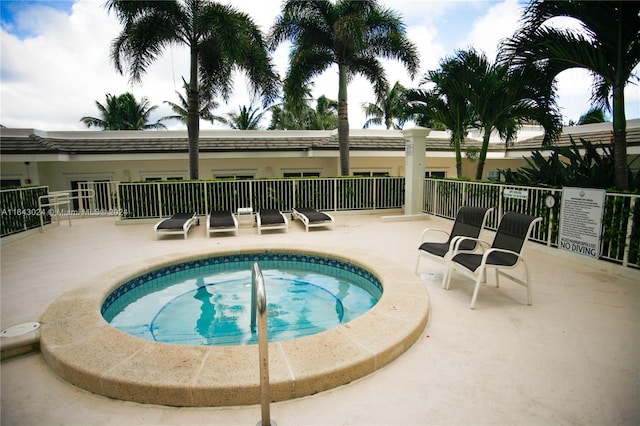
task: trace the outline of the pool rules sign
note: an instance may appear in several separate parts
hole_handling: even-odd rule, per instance
[[[603,210],[605,198],[605,191],[598,189],[564,187],[560,214],[559,249],[595,258],[599,257]]]

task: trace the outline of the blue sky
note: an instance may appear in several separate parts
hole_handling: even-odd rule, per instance
[[[74,1],[52,0],[37,0],[33,1],[21,0],[0,0],[0,18],[2,22],[2,27],[9,32],[16,35],[21,38],[38,35],[32,27],[21,25],[20,15],[28,15],[38,8],[54,9],[70,15]]]
[[[108,14],[104,7],[104,0],[58,1],[43,0],[29,1],[0,0],[2,31],[0,37],[0,123],[8,127],[35,128],[46,130],[78,130],[87,129],[79,121],[81,116],[97,116],[96,101],[103,103],[107,93],[118,94],[130,91],[138,98],[147,97],[151,104],[159,106],[155,119],[172,113],[163,101],[177,102],[175,91],[181,90],[181,78],[188,76],[188,54],[185,49],[171,47],[151,66],[141,85],[130,85],[127,76],[118,75],[109,59],[110,45],[121,29],[114,16]],[[458,49],[473,47],[485,51],[490,59],[495,56],[499,40],[512,34],[516,30],[524,3],[514,0],[382,0],[383,4],[401,13],[409,36],[419,49],[421,57],[419,76],[412,82],[400,64],[385,61],[388,79],[392,85],[396,80],[408,87],[416,87],[425,71],[436,68],[443,57],[451,55]],[[591,78],[584,71],[567,71],[558,77],[559,102],[565,121],[576,120],[589,109]],[[268,30],[280,10],[281,0],[230,0],[230,4],[248,13],[264,31]],[[360,103],[375,101],[369,82],[357,77],[349,86],[349,115],[351,128],[361,128],[365,120]],[[227,105],[222,102],[216,113],[220,115],[237,110],[240,105],[248,105],[252,102],[242,75],[237,75],[234,95]],[[335,70],[330,69],[316,80],[313,94],[337,98],[337,78]],[[627,90],[627,118],[640,118],[640,90],[636,86]],[[281,75],[285,75],[287,64],[287,47],[283,45],[273,54],[273,61]],[[182,124],[166,122],[171,129],[182,129]],[[203,122],[203,129],[214,127]]]

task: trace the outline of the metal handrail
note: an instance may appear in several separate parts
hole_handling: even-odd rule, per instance
[[[84,212],[84,208],[80,204],[81,212],[76,212],[71,210],[71,202],[74,200],[89,200],[92,204],[95,199],[95,191],[92,189],[76,189],[78,190],[60,191],[51,192],[38,197],[38,213],[40,217],[40,232],[44,232],[44,221],[43,216],[47,214],[52,217],[55,216],[58,226],[60,222],[59,215],[67,216],[69,226],[71,226],[71,216],[78,215],[82,212]],[[60,210],[58,206],[64,206],[67,210]],[[50,201],[46,203],[42,202],[45,200]]]
[[[252,286],[251,309],[251,329],[252,333],[256,332],[256,313],[257,315],[259,348],[260,380],[261,421],[256,426],[275,426],[275,422],[270,421],[270,399],[268,348],[267,309],[266,292],[262,272],[258,263],[254,262],[252,270]]]

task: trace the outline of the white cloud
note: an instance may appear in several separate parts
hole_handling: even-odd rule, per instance
[[[475,20],[472,28],[464,42],[458,48],[465,49],[472,46],[486,54],[490,61],[493,61],[496,57],[500,41],[505,38],[512,36],[519,27],[519,20],[522,13],[522,6],[514,0],[507,0],[496,4],[489,9],[487,13]]]
[[[126,80],[115,73],[108,56],[109,43],[104,44],[103,40],[109,40],[118,29],[117,23],[108,17],[104,11],[98,9],[98,3],[88,2],[75,3],[72,16],[50,10],[46,11],[48,18],[39,20],[40,35],[22,40],[3,32],[2,37],[2,121],[4,125],[15,127],[36,127],[50,130],[63,129],[81,129],[80,117],[95,110],[94,101],[103,99],[107,92],[118,93],[126,90]]]
[[[174,91],[182,91],[181,77],[188,75],[188,53],[186,49],[175,47],[165,50],[143,78],[142,84],[130,85],[128,78],[117,73],[109,56],[111,43],[122,29],[115,17],[107,13],[103,0],[87,0],[74,3],[70,15],[49,8],[37,7],[19,15],[17,26],[38,34],[21,39],[7,32],[4,22],[0,40],[1,56],[0,123],[9,127],[37,128],[45,130],[81,130],[87,128],[79,121],[82,116],[98,114],[94,101],[104,102],[106,93],[119,94],[130,91],[139,99],[145,95],[152,105],[160,106],[151,119],[171,114],[163,100],[177,101]],[[388,79],[392,85],[397,79],[407,86],[416,87],[425,71],[436,68],[441,58],[453,54],[453,50],[472,43],[493,58],[499,40],[512,34],[517,26],[521,6],[515,1],[471,1],[391,0],[384,2],[403,16],[408,36],[418,47],[422,65],[415,81],[411,82],[402,64],[395,61],[384,61]],[[584,99],[588,100],[591,83],[563,75],[559,81],[561,106],[568,117],[574,119],[588,109]],[[252,17],[266,33],[280,12],[281,0],[232,0],[232,4]],[[361,127],[365,120],[359,104],[375,100],[370,83],[363,78],[356,78],[349,87],[349,111],[351,128]],[[235,93],[227,106],[223,102],[216,113],[221,114],[237,110],[239,105],[250,105],[251,99],[243,75],[237,75]],[[334,66],[316,79],[313,94],[337,98],[337,73]],[[627,93],[627,114],[630,119],[640,117],[640,89],[630,84]],[[273,55],[273,62],[282,77],[286,74],[288,59],[288,45],[282,45]],[[172,128],[182,128],[181,123],[168,123]],[[203,122],[203,129],[212,126]]]

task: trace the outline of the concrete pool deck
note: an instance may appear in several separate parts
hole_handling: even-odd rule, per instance
[[[315,335],[271,343],[269,347],[269,375],[271,399],[275,402],[310,395],[346,384],[369,374],[393,361],[415,343],[427,323],[429,302],[426,290],[416,275],[399,267],[393,267],[383,259],[357,252],[345,257],[297,244],[293,250],[279,244],[255,243],[232,251],[203,251],[191,256],[167,255],[120,267],[92,278],[80,288],[66,293],[54,301],[41,318],[40,350],[48,365],[63,379],[93,393],[127,401],[174,406],[227,406],[257,404],[261,402],[258,345],[208,346],[192,346],[158,343],[134,337],[111,327],[99,313],[104,300],[117,289],[135,277],[172,265],[214,257],[255,253],[296,253],[340,260],[365,268],[378,278],[384,289],[382,297],[372,309],[350,322]]]
[[[498,290],[490,285],[481,289],[475,311],[468,308],[473,286],[470,280],[454,274],[449,292],[440,288],[442,265],[422,259],[420,279],[429,296],[429,323],[413,346],[389,365],[349,384],[314,395],[271,404],[271,416],[279,425],[334,424],[640,424],[640,272],[618,268],[530,244],[526,251],[534,287],[534,305],[527,307],[525,289],[505,279]],[[419,234],[426,225],[449,230],[451,223],[438,220],[384,221],[382,215],[336,215],[336,229],[305,231],[299,222],[291,223],[289,232],[273,231],[257,235],[257,228],[241,228],[239,235],[205,237],[203,225],[192,228],[188,239],[166,237],[155,242],[152,223],[116,226],[113,218],[80,219],[13,241],[3,241],[1,249],[1,328],[40,319],[45,310],[64,293],[81,288],[88,279],[126,265],[176,253],[191,255],[205,251],[228,250],[262,242],[282,246],[310,246],[347,256],[356,252],[385,259],[389,267],[414,272]],[[1,365],[1,425],[235,424],[255,424],[260,418],[260,406],[177,408],[115,400],[89,393],[57,377],[38,352],[4,360]]]

